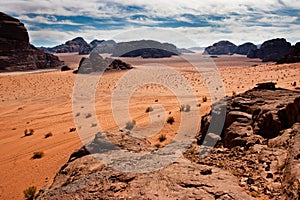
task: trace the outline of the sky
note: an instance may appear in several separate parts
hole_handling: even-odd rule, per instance
[[[228,40],[238,45],[248,41],[259,44],[269,39],[278,38],[285,38],[293,44],[300,40],[300,0],[125,0],[43,0],[1,0],[0,5],[1,11],[19,19],[28,29],[31,43],[37,46],[54,46],[79,36],[90,42],[94,39],[113,39],[117,42],[144,39],[150,39],[172,43],[179,47],[192,47],[196,46],[205,47],[221,40]]]

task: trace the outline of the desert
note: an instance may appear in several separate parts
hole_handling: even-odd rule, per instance
[[[26,9],[18,16],[12,3],[1,3],[11,15],[0,11],[0,199],[211,199],[299,199],[300,119],[300,63],[299,38],[293,36],[284,38],[279,31],[278,36],[263,37],[261,32],[254,37],[229,37],[226,32],[217,33],[218,39],[206,41],[205,46],[179,47],[173,43],[178,35],[168,32],[168,36],[157,39],[155,28],[151,27],[145,32],[137,29],[133,39],[130,31],[125,32],[129,39],[123,39],[124,35],[115,38],[102,37],[106,30],[111,36],[114,28],[121,26],[118,22],[125,17],[116,18],[92,18],[106,15],[95,12],[89,17],[86,10],[78,16],[72,11],[73,7],[63,8],[64,14],[39,14],[43,9],[36,11],[24,1],[22,5],[34,12],[28,14]],[[101,4],[97,10],[101,11],[108,5],[111,16],[117,8],[122,14],[126,10],[138,14],[128,17],[130,25],[144,28],[141,23],[165,22],[167,27],[172,29],[175,23],[169,18],[164,22],[162,17],[151,19],[140,14],[148,9],[114,2]],[[200,26],[201,30],[208,22],[211,28],[216,28],[216,21],[226,22],[227,18],[206,16],[207,23],[191,25],[191,14],[183,14],[180,19],[179,28]],[[104,27],[91,34],[85,34],[82,29],[95,31],[99,24]],[[50,12],[53,6],[36,4]],[[75,34],[68,31],[75,27]],[[87,3],[89,10],[94,4]],[[187,38],[180,36],[179,42]],[[52,42],[54,36],[60,39]],[[256,36],[261,37],[258,44]],[[186,8],[187,4],[179,9]]]

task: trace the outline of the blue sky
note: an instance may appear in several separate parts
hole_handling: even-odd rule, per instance
[[[9,14],[21,20],[25,25],[29,31],[31,42],[37,46],[51,46],[59,44],[78,36],[81,36],[89,42],[94,39],[114,39],[117,41],[123,41],[143,39],[154,39],[163,42],[170,42],[180,47],[207,46],[219,40],[229,40],[237,44],[249,41],[259,44],[268,39],[282,37],[293,43],[300,41],[300,5],[299,0],[218,0],[141,0],[91,0],[87,1],[69,0],[11,0],[0,2],[1,11]]]

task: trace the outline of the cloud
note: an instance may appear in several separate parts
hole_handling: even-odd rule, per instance
[[[161,32],[161,30],[178,32],[204,46],[211,44],[211,42],[226,38],[237,42],[248,41],[261,42],[272,37],[284,37],[289,38],[294,42],[298,40],[297,32],[299,32],[300,19],[299,15],[300,9],[300,5],[297,0],[271,0],[267,1],[247,0],[248,1],[240,0],[229,1],[219,0],[188,0],[184,1],[180,0],[161,0],[157,1],[141,0],[91,0],[83,2],[78,0],[46,0],[42,1],[38,0],[12,0],[8,1],[0,1],[1,10],[20,19],[26,26],[29,30],[32,42],[37,45],[49,45],[55,43],[60,43],[70,39],[74,36],[82,36],[89,40],[94,38],[107,39],[113,35],[132,30],[147,29],[157,31],[157,33],[151,31],[150,35],[145,32],[141,35],[136,35],[137,38],[148,37],[153,37],[163,40],[169,40],[181,46],[186,46],[193,45],[188,42],[184,43],[180,37],[165,37]],[[133,39],[133,35],[128,37]],[[125,41],[126,37],[122,37]]]

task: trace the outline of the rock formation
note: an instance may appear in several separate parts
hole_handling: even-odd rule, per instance
[[[290,52],[291,48],[291,44],[284,39],[282,38],[280,39],[279,38],[275,39],[269,40],[263,43],[259,49],[255,50],[251,50],[247,55],[248,58],[258,58],[262,59],[263,62],[267,62],[272,61],[276,62],[280,60],[281,58],[285,56]]]
[[[105,59],[97,53],[92,52],[89,56],[88,58],[82,58],[79,64],[78,70],[75,71],[75,73],[81,73],[85,74],[99,71],[118,70],[123,70],[132,69],[132,66],[129,64],[122,61],[118,59],[106,58]]]
[[[249,190],[262,197],[267,196],[273,199],[299,199],[300,180],[299,177],[300,171],[297,166],[300,162],[300,150],[299,146],[300,142],[300,92],[277,88],[276,90],[272,85],[269,89],[264,85],[264,89],[259,89],[261,85],[258,87],[233,97],[229,97],[224,101],[217,102],[212,107],[212,111],[201,119],[201,130],[197,138],[198,144],[202,144],[202,148],[204,149],[215,144],[215,149],[203,159],[199,159],[199,156],[189,156],[196,162],[209,165],[217,165],[224,169],[230,170],[240,178],[240,185]],[[225,111],[226,116],[224,126],[219,133],[214,130],[217,128],[211,128],[209,124],[220,122]],[[212,135],[216,134],[221,136],[220,139],[210,137],[207,132]]]
[[[257,46],[252,43],[248,42],[246,43],[245,43],[241,45],[237,46],[237,47],[234,53],[242,55],[247,55],[250,51],[254,51],[257,50]]]
[[[156,41],[150,40],[141,40],[139,41],[121,42],[116,45],[113,52],[112,56],[115,57],[137,57],[141,56],[143,58],[157,58],[170,57],[173,55],[178,55],[180,54],[177,49],[175,45],[167,43],[161,43]]]
[[[236,45],[228,41],[222,41],[218,42],[213,44],[213,45],[206,48],[205,47],[204,54],[215,55],[229,55],[234,54],[237,47]]]
[[[292,45],[292,48],[288,55],[287,55],[280,59],[277,63],[280,64],[287,63],[291,63],[300,62],[300,42],[296,43],[293,47]]]
[[[42,47],[45,51],[53,53],[67,53],[76,52],[80,52],[83,54],[89,54],[90,51],[92,47],[81,37],[77,37],[73,39],[69,41],[68,41],[64,44],[59,45],[54,47],[50,47],[48,48]]]
[[[101,54],[105,53],[112,54],[117,43],[113,40],[106,40],[108,41],[104,41],[98,44],[92,49],[93,52]]]
[[[57,68],[63,64],[57,57],[51,54],[45,53],[43,51],[36,48],[29,43],[29,38],[27,30],[23,24],[19,20],[12,17],[4,13],[0,12],[0,70],[10,71],[25,70],[30,70],[50,68]]]

